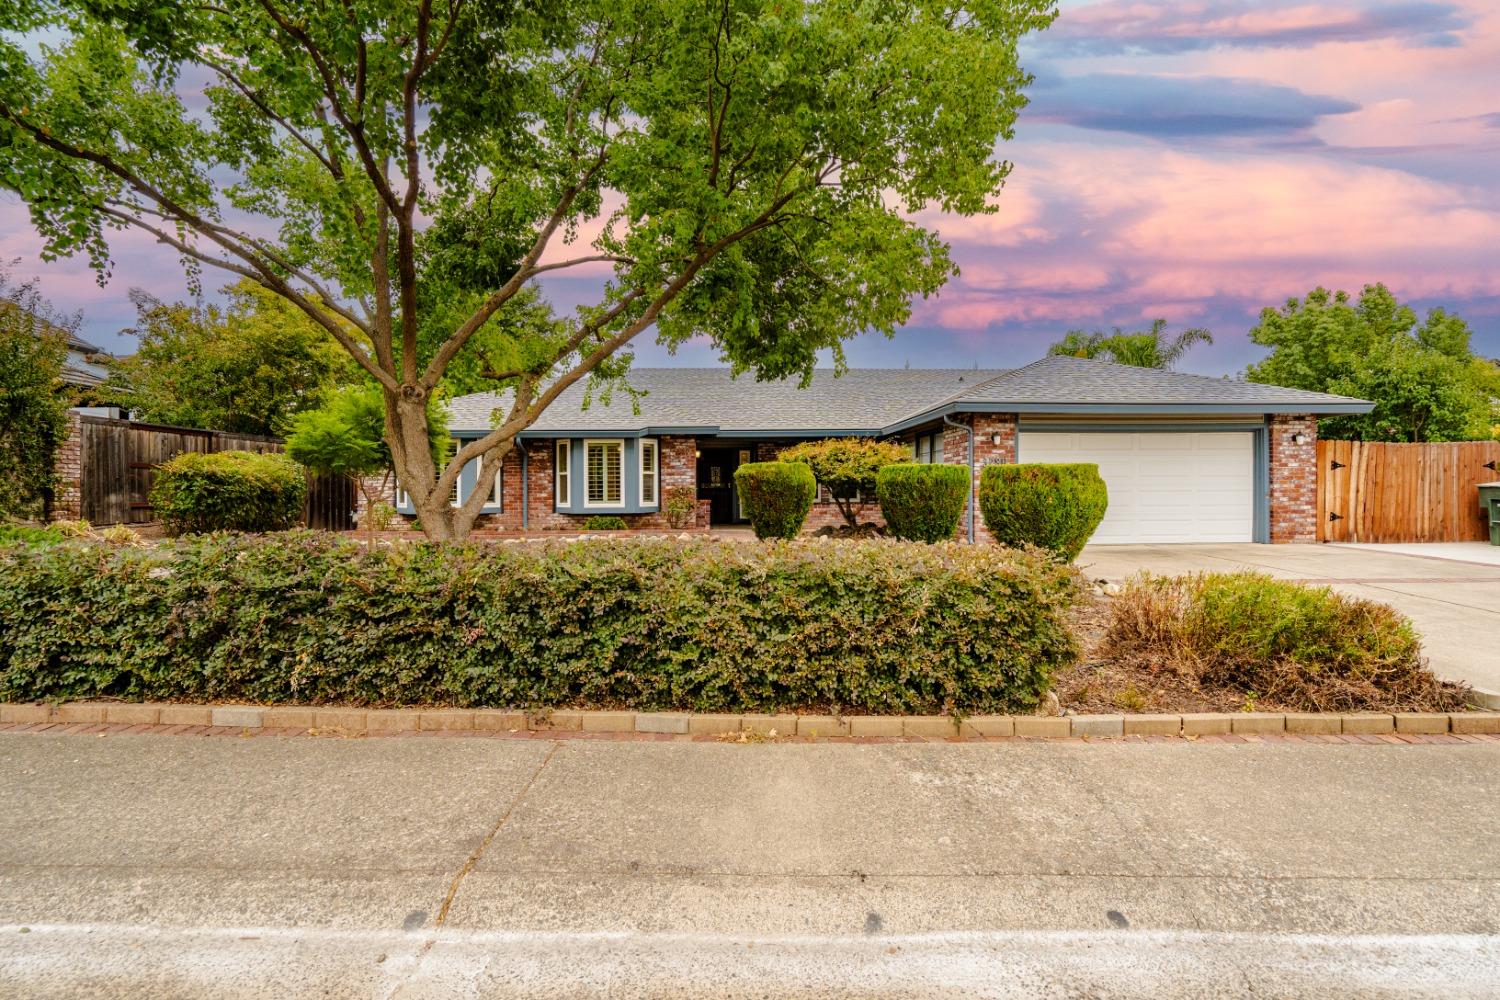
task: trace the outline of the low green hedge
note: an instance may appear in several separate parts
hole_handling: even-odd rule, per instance
[[[970,471],[967,465],[906,463],[886,466],[878,472],[877,484],[880,507],[888,528],[898,538],[931,543],[953,539],[968,500],[970,485]]]
[[[751,523],[755,535],[761,539],[774,538],[789,539],[796,536],[807,518],[817,491],[815,476],[807,464],[789,462],[763,462],[741,464],[733,475],[742,510]]]
[[[302,467],[281,455],[237,451],[180,454],[158,467],[149,498],[156,514],[172,534],[218,531],[277,531],[291,528],[301,522],[306,492],[306,482]]]
[[[626,530],[628,526],[626,522],[622,517],[615,515],[596,515],[586,518],[583,528],[588,531],[605,531]]]
[[[578,705],[649,710],[762,711],[815,708],[875,713],[997,712],[1026,710],[1048,689],[1053,671],[1075,661],[1075,642],[1063,618],[1079,592],[1078,575],[1039,552],[954,544],[934,546],[886,541],[841,546],[807,541],[757,545],[708,539],[634,538],[533,542],[519,545],[400,543],[368,547],[329,534],[300,531],[274,536],[205,535],[135,549],[72,541],[45,548],[0,548],[0,700],[127,699],[517,707]]]
[[[978,501],[985,526],[996,541],[1011,545],[1031,544],[1051,550],[1066,561],[1074,560],[1098,526],[1107,509],[1107,488],[1095,464],[1031,464],[991,464],[982,470]]]

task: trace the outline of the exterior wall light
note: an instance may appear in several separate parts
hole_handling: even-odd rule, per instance
[[[1291,436],[1291,440],[1293,444],[1300,445],[1307,443],[1307,435],[1301,432],[1294,432]]]

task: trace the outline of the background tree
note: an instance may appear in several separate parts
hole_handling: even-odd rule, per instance
[[[32,282],[17,284],[0,268],[0,520],[41,518],[54,489],[55,452],[66,434],[69,394],[62,378],[68,331],[76,329],[78,318],[58,316],[42,298]]]
[[[349,479],[365,498],[367,511],[371,511],[389,495],[395,470],[390,450],[385,438],[385,413],[380,391],[376,386],[347,387],[332,394],[322,406],[293,415],[286,443],[286,455],[313,472],[343,476]],[[446,411],[434,400],[428,422],[429,447],[438,462],[449,448]],[[373,523],[367,516],[365,525]]]
[[[1049,348],[1049,354],[1098,359],[1131,366],[1164,369],[1173,368],[1193,345],[1200,343],[1213,344],[1211,332],[1201,328],[1189,328],[1169,340],[1165,338],[1166,319],[1154,319],[1149,330],[1129,332],[1115,326],[1113,332],[1073,330]]]
[[[481,456],[496,463],[559,394],[581,378],[619,379],[618,350],[650,327],[667,347],[706,335],[734,368],[764,378],[809,377],[819,354],[868,329],[890,333],[908,317],[912,295],[934,293],[954,270],[944,243],[910,219],[927,206],[965,215],[990,211],[1010,165],[993,157],[996,140],[1010,138],[1029,78],[1018,64],[1017,40],[1056,16],[1052,0],[892,0],[544,0],[540,4],[361,0],[235,0],[165,7],[153,0],[23,0],[0,14],[0,27],[61,40],[34,58],[12,34],[0,36],[0,184],[24,198],[49,256],[85,252],[107,274],[110,231],[126,226],[150,233],[193,266],[225,268],[280,295],[335,337],[382,390],[391,458],[430,537],[465,535],[484,503],[479,491],[457,510],[447,500],[463,465]],[[603,268],[599,298],[567,319],[562,331],[514,345],[518,367],[492,373],[511,392],[493,430],[438,466],[428,450],[428,406],[450,367],[489,320],[539,274]],[[473,311],[423,344],[424,315],[453,288],[475,296]],[[175,85],[207,76],[206,108],[186,107]]]
[[[1248,380],[1369,399],[1376,405],[1367,415],[1325,417],[1320,422],[1320,434],[1327,438],[1401,442],[1442,441],[1491,436],[1494,400],[1488,395],[1486,363],[1471,354],[1467,324],[1459,317],[1434,308],[1420,324],[1415,311],[1400,303],[1383,284],[1365,286],[1356,303],[1345,293],[1316,288],[1303,299],[1290,299],[1281,310],[1265,309],[1250,335],[1253,342],[1273,349],[1267,359],[1247,369]]]
[[[898,442],[861,438],[839,438],[805,442],[784,450],[779,457],[781,461],[809,465],[818,486],[826,489],[850,528],[858,527],[860,515],[865,505],[877,499],[877,475],[884,466],[912,460],[910,447]]]
[[[111,375],[101,387],[101,396],[110,403],[132,410],[137,419],[149,422],[271,436],[283,435],[293,415],[318,404],[327,388],[359,379],[359,369],[328,333],[285,300],[248,279],[228,288],[229,298],[226,308],[163,302],[137,288],[130,293],[138,315],[137,326],[130,330],[140,341],[135,355],[110,362]]]

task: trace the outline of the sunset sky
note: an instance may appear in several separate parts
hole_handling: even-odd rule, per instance
[[[1065,2],[1053,28],[1025,42],[1023,63],[1037,77],[1013,141],[996,150],[1016,165],[994,215],[972,219],[926,217],[951,243],[963,274],[935,299],[918,303],[911,321],[892,341],[866,335],[849,346],[854,365],[1003,366],[1030,362],[1069,327],[1145,326],[1155,315],[1167,318],[1172,328],[1207,326],[1217,343],[1195,349],[1183,367],[1209,373],[1237,372],[1261,353],[1246,337],[1258,310],[1320,285],[1351,290],[1378,280],[1421,308],[1441,305],[1469,319],[1478,351],[1500,357],[1500,3],[1490,0],[1379,3],[1105,0],[1095,3]],[[112,281],[99,289],[82,258],[43,265],[23,208],[12,195],[0,194],[0,259],[22,258],[14,276],[37,276],[58,307],[84,313],[83,336],[112,351],[129,352],[134,343],[117,332],[134,319],[126,291],[140,285],[165,298],[187,296],[176,257],[139,240],[119,244]],[[638,364],[712,364],[712,349],[691,345],[671,358],[648,340],[637,345]],[[581,295],[580,281],[549,284],[556,305],[570,307]]]

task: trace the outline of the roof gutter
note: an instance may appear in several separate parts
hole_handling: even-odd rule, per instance
[[[975,543],[975,511],[976,499],[974,467],[974,433],[973,428],[967,425],[953,421],[945,412],[941,418],[945,425],[960,429],[965,433],[967,440],[967,463],[969,471],[969,492],[967,518],[967,538],[969,543]]]

